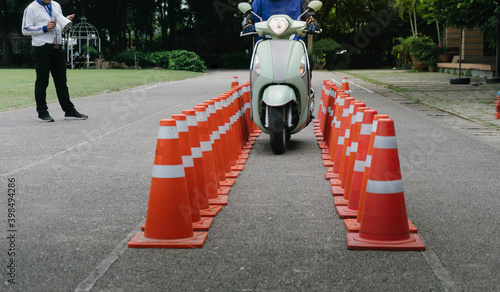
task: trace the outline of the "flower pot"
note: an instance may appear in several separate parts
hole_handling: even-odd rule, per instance
[[[414,61],[415,69],[420,72],[423,71],[424,71],[425,67],[424,62],[422,61],[416,61],[415,63]]]
[[[429,66],[428,68],[429,72],[436,72],[436,66]]]
[[[441,53],[443,54],[438,54],[437,58],[439,63],[450,63],[452,61],[454,54],[455,53]]]

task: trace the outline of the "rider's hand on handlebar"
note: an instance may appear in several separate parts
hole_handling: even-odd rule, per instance
[[[245,18],[242,23],[242,33],[244,34],[256,32],[255,29],[255,27],[251,20],[247,18]]]
[[[306,20],[307,24],[307,28],[310,33],[320,33],[322,30],[318,22],[311,16]]]

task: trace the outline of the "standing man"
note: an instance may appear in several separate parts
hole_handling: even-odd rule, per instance
[[[49,81],[49,74],[51,72],[56,89],[58,99],[61,107],[65,113],[65,120],[83,120],[89,117],[79,113],[71,102],[67,85],[66,64],[64,53],[62,47],[62,28],[55,20],[55,15],[51,12],[56,11],[62,15],[61,5],[55,1],[49,0],[34,0],[24,11],[22,26],[22,34],[32,36],[32,57],[34,61],[36,70],[35,97],[39,121],[44,122],[53,122],[54,120],[49,114],[46,99],[46,91]],[[68,20],[73,20],[75,14],[67,16]]]

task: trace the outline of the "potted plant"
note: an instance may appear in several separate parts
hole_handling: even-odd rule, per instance
[[[398,37],[396,40],[400,43],[396,45],[392,48],[392,55],[396,56],[396,62],[397,66],[395,66],[399,69],[403,67],[408,64],[408,58],[409,54],[407,42],[407,38]]]
[[[425,67],[425,63],[429,57],[433,55],[433,51],[436,46],[430,37],[422,35],[412,36],[408,37],[407,43],[411,58],[415,66],[418,71],[423,71]]]
[[[437,52],[437,61],[440,63],[449,63],[452,61],[454,54],[454,53],[449,51],[449,50],[444,44],[444,42],[440,42],[442,43],[438,45],[436,50]]]
[[[437,57],[433,55],[426,60],[425,64],[428,68],[429,72],[436,72],[437,61]]]

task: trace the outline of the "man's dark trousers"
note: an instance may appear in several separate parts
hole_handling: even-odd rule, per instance
[[[46,101],[46,92],[49,82],[49,73],[51,73],[54,81],[59,102],[64,112],[70,112],[75,109],[73,104],[70,100],[67,84],[66,67],[66,63],[63,51],[61,45],[46,44],[44,46],[32,48],[32,57],[35,64],[36,72],[35,93],[35,97],[38,113],[46,113],[48,109]]]

